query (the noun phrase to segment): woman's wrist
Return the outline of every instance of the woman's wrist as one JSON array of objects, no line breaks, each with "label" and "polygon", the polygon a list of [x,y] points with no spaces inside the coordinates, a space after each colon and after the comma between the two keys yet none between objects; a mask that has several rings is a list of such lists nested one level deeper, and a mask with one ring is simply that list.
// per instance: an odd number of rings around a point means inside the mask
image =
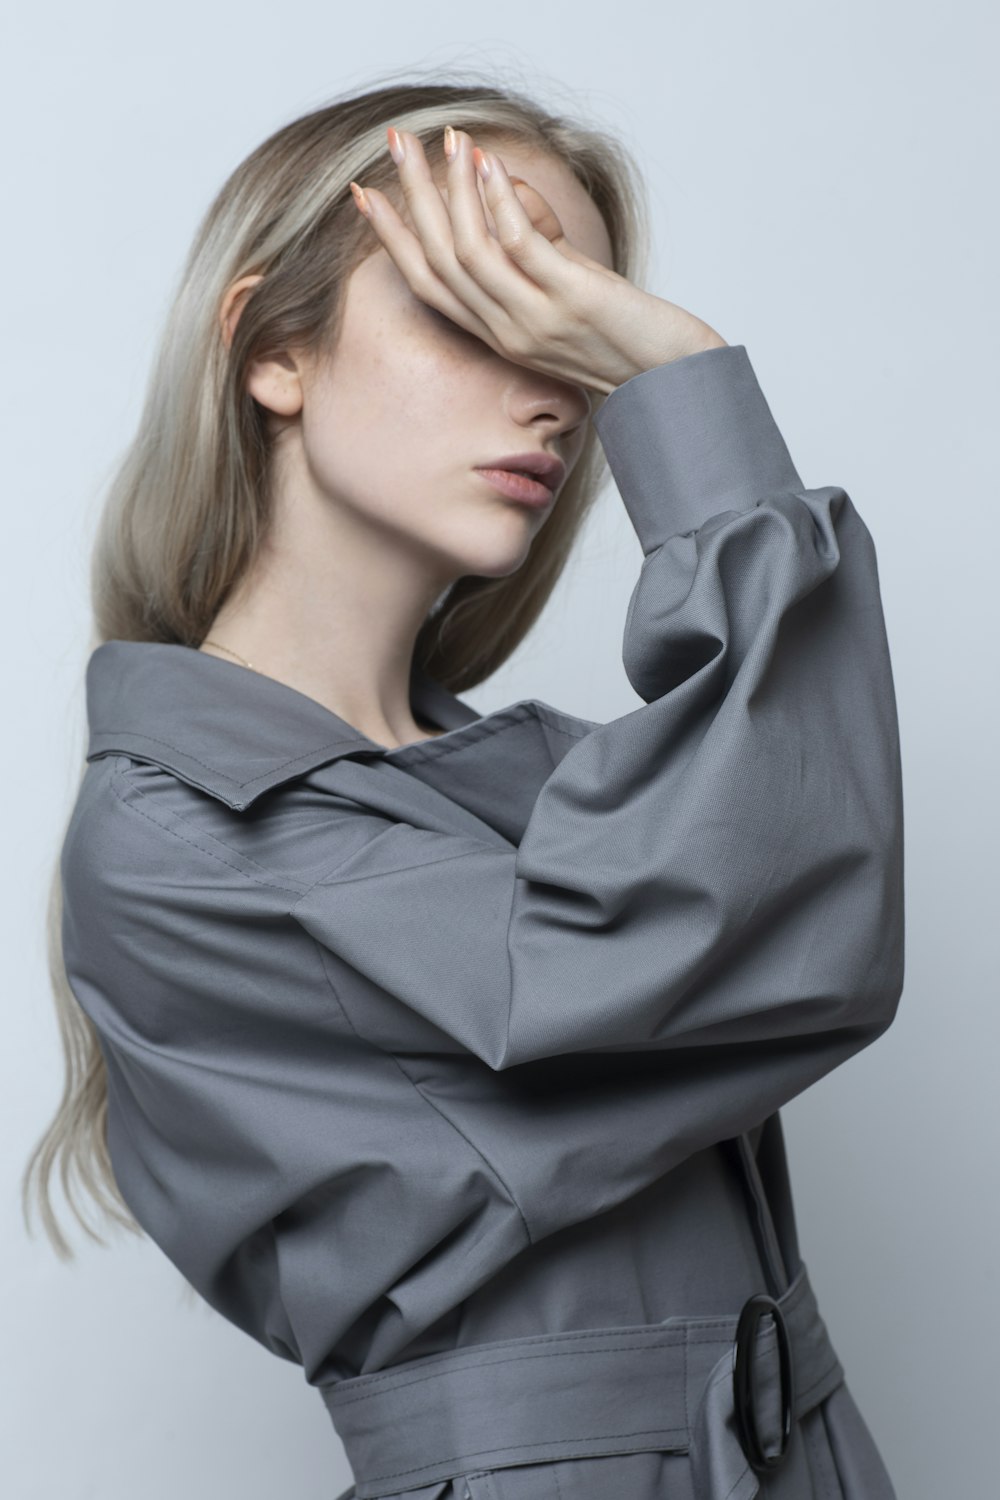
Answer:
[{"label": "woman's wrist", "polygon": [[648,314],[644,320],[642,330],[629,345],[619,351],[619,362],[612,385],[620,385],[637,374],[712,348],[729,347],[727,341],[705,321],[662,298],[650,296]]}]

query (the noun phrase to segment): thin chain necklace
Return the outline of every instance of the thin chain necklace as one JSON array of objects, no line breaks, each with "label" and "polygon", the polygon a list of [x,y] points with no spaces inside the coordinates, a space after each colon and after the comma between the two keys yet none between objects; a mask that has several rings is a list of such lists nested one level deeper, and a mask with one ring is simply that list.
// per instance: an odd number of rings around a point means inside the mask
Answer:
[{"label": "thin chain necklace", "polygon": [[259,671],[259,669],[254,668],[250,662],[243,658],[226,646],[207,638],[201,643],[204,645],[212,645],[228,653],[233,656],[244,665],[255,671]]}]

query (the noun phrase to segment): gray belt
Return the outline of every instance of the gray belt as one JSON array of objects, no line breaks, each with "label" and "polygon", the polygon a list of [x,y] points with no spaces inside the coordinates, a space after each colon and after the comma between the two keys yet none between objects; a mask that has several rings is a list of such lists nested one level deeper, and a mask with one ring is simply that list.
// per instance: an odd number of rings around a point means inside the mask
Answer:
[{"label": "gray belt", "polygon": [[786,1454],[791,1423],[826,1398],[845,1378],[802,1262],[780,1297],[750,1297],[739,1315],[671,1317],[659,1324],[579,1330],[489,1342],[412,1360],[372,1373],[319,1387],[353,1472],[356,1500],[370,1500],[479,1469],[656,1449],[690,1453],[696,1494],[738,1500],[758,1494],[757,1474],[780,1465]]}]

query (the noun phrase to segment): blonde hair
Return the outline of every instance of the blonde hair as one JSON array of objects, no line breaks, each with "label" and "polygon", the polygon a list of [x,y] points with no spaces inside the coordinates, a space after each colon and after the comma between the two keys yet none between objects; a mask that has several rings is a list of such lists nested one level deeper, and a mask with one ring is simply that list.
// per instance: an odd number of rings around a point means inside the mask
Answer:
[{"label": "blonde hair", "polygon": [[[283,125],[247,156],[230,175],[200,222],[156,352],[137,429],[111,482],[96,529],[91,565],[92,649],[110,638],[200,645],[223,602],[252,566],[269,519],[269,447],[263,412],[244,389],[250,361],[293,343],[323,352],[337,340],[343,287],[352,271],[374,247],[371,228],[355,206],[348,184],[353,178],[401,202],[397,174],[386,149],[386,127],[393,123],[421,138],[432,171],[443,161],[442,130],[449,121],[489,147],[511,142],[561,158],[586,190],[607,223],[615,270],[641,286],[648,253],[647,209],[634,159],[618,141],[492,81],[443,81],[437,69],[434,82],[394,82],[335,100]],[[417,637],[414,654],[422,667],[454,692],[463,692],[491,675],[514,651],[542,612],[605,477],[604,455],[592,428],[556,507],[518,571],[503,578],[460,577],[430,612]],[[48,960],[65,1063],[64,1089],[56,1114],[29,1157],[22,1183],[23,1212],[30,1231],[30,1201],[34,1190],[48,1237],[61,1259],[73,1258],[49,1199],[49,1182],[57,1165],[69,1208],[90,1238],[105,1243],[82,1215],[76,1196],[77,1181],[107,1218],[141,1235],[116,1185],[107,1145],[107,1079],[97,1033],[69,987],[62,952],[62,887],[59,861],[55,862],[46,917]],[[227,287],[249,273],[263,275],[246,300],[227,351],[217,317]]]}]

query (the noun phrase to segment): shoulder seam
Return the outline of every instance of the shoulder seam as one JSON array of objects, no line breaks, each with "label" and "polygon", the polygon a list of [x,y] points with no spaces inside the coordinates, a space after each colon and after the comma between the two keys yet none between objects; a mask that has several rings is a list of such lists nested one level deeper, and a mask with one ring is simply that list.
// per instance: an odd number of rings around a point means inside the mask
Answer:
[{"label": "shoulder seam", "polygon": [[[124,795],[117,784],[125,778],[126,766],[118,764],[114,766],[110,780],[111,790],[124,807],[134,812],[167,833],[237,872],[248,882],[279,890],[298,899],[309,888],[304,885],[285,884],[263,866],[257,866],[261,871],[261,877],[257,877],[237,863],[207,845],[185,835],[156,816],[146,808],[138,805],[139,801],[148,802],[149,798],[133,783],[129,786],[134,802]],[[238,858],[255,865],[247,856],[238,855],[225,844],[206,832],[198,830],[199,838],[208,841]],[[185,821],[182,814],[173,814],[179,821]],[[127,761],[127,755],[120,758]]]},{"label": "shoulder seam", "polygon": [[407,1070],[398,1054],[365,1036],[358,1031],[341,999],[337,986],[330,971],[329,952],[306,928],[301,929],[315,947],[325,981],[341,1016],[359,1041],[393,1063],[411,1087],[448,1127],[457,1134],[484,1164],[503,1190],[519,1216],[528,1246],[535,1243],[525,1211],[510,1184],[481,1146],[452,1118],[437,1104],[433,1098]]},{"label": "shoulder seam", "polygon": [[[378,834],[359,850],[353,851],[328,870],[324,870],[302,893],[295,903],[296,908],[313,892],[316,886],[329,882],[333,884],[343,884],[343,881],[334,881],[333,877],[359,853],[367,853],[371,846],[397,827],[410,825],[391,824],[389,828]],[[478,848],[446,852],[435,858],[424,858],[408,863],[395,865],[392,873],[402,873],[412,870],[426,868],[442,863],[471,856],[480,853],[482,849]],[[377,871],[371,874],[359,874],[350,876],[350,883],[357,886],[364,881],[380,879],[385,872]],[[481,848],[493,847],[483,842]]]}]

